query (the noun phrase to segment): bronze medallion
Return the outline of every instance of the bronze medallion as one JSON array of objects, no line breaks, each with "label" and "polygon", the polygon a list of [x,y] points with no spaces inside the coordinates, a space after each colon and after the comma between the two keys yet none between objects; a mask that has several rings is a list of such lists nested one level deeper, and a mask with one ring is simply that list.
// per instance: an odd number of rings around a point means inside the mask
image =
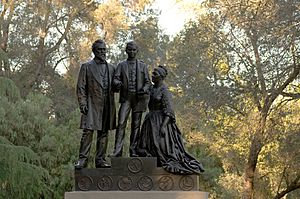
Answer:
[{"label": "bronze medallion", "polygon": [[98,181],[97,185],[100,190],[104,191],[108,191],[112,189],[112,182],[113,182],[111,177],[105,175],[101,177]]},{"label": "bronze medallion", "polygon": [[139,179],[138,184],[138,186],[140,190],[144,191],[148,191],[152,189],[153,187],[153,183],[152,179],[148,176],[143,176]]},{"label": "bronze medallion", "polygon": [[173,189],[174,184],[173,179],[169,176],[164,176],[160,178],[158,184],[159,182],[159,188],[164,191],[168,191],[172,189]]},{"label": "bronze medallion", "polygon": [[179,186],[181,190],[186,191],[192,190],[194,187],[194,182],[192,178],[193,177],[188,176],[184,176],[180,179],[179,184]]},{"label": "bronze medallion", "polygon": [[133,185],[132,179],[128,176],[124,176],[120,178],[118,182],[118,186],[120,190],[125,191],[127,191],[131,189],[132,187],[132,183]]},{"label": "bronze medallion", "polygon": [[142,169],[142,161],[138,158],[132,158],[128,163],[128,170],[133,173],[137,173],[141,171]]},{"label": "bronze medallion", "polygon": [[83,191],[87,191],[90,190],[91,186],[93,183],[93,182],[92,178],[87,176],[82,176],[84,177],[79,178],[78,183],[77,181],[78,187],[79,189]]}]

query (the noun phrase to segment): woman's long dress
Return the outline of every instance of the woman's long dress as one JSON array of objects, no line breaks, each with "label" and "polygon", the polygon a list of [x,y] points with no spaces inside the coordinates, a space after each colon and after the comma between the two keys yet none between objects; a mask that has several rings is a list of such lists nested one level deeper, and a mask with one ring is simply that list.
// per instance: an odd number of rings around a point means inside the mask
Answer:
[{"label": "woman's long dress", "polygon": [[[170,94],[166,86],[163,85],[157,88],[153,87],[150,92],[149,112],[146,116],[142,126],[139,147],[139,152],[141,156],[148,156],[157,157],[158,161],[165,170],[172,173],[181,174],[199,174],[200,172],[204,172],[202,165],[194,158],[185,151],[183,144],[181,133],[177,126],[175,122],[175,115],[172,107]],[[170,120],[165,128],[164,133],[160,133],[160,128],[166,116],[170,117]]]}]

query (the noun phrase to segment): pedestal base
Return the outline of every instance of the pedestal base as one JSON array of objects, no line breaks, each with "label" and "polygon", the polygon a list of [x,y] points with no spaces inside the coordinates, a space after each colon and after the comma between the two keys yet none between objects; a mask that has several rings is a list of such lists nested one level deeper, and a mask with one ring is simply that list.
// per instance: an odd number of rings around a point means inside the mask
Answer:
[{"label": "pedestal base", "polygon": [[136,158],[111,158],[112,166],[111,168],[86,168],[78,170],[75,170],[75,191],[199,191],[199,175],[177,175],[167,172],[161,167],[157,167],[157,158],[152,158],[138,157]]},{"label": "pedestal base", "polygon": [[65,195],[65,199],[208,199],[208,193],[206,192],[194,191],[91,191],[85,192],[81,191],[77,191],[75,192],[66,192]]}]

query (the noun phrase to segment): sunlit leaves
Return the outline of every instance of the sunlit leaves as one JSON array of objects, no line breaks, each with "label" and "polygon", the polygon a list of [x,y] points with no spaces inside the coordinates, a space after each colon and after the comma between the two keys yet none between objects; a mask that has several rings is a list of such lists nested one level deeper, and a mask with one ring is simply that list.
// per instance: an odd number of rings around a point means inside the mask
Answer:
[{"label": "sunlit leaves", "polygon": [[94,21],[98,22],[98,28],[102,31],[99,33],[102,33],[102,37],[106,39],[107,42],[111,42],[116,38],[114,38],[120,30],[125,30],[128,28],[129,20],[130,20],[125,14],[125,8],[122,6],[120,1],[116,0],[111,0],[101,4],[100,4],[94,13]]},{"label": "sunlit leaves", "polygon": [[[293,139],[294,132],[299,131],[299,123],[293,123],[292,117],[299,119],[297,112],[291,112],[290,103],[299,104],[299,96],[297,91],[299,87],[299,59],[296,55],[299,50],[299,37],[296,33],[299,21],[298,2],[274,1],[228,1],[218,0],[205,2],[208,13],[203,13],[198,17],[198,21],[190,23],[174,40],[169,60],[175,72],[174,85],[178,85],[183,89],[184,95],[177,101],[178,107],[184,106],[188,113],[182,109],[181,113],[191,118],[189,111],[195,114],[200,113],[199,109],[187,109],[187,104],[199,105],[205,112],[200,116],[205,116],[211,128],[200,131],[207,134],[203,142],[211,143],[210,150],[221,158],[224,175],[220,178],[219,185],[228,193],[220,193],[222,198],[238,197],[244,189],[245,165],[249,165],[254,172],[250,174],[254,185],[255,198],[268,198],[273,197],[277,194],[275,190],[284,190],[289,187],[290,183],[282,183],[279,176],[284,174],[284,179],[288,178],[288,182],[295,180],[290,173],[296,174],[293,166],[283,172],[285,164],[279,160],[283,157],[285,143]],[[290,145],[291,155],[299,151]],[[202,119],[198,119],[199,123],[198,130],[203,124]],[[298,130],[285,131],[290,128],[298,128]],[[283,119],[288,115],[292,118],[288,120]],[[236,176],[238,183],[231,181]],[[189,125],[195,125],[192,118]],[[296,161],[288,160],[292,165]],[[267,190],[259,189],[263,185]],[[295,138],[293,144],[299,143]],[[292,132],[290,137],[284,136]]]}]

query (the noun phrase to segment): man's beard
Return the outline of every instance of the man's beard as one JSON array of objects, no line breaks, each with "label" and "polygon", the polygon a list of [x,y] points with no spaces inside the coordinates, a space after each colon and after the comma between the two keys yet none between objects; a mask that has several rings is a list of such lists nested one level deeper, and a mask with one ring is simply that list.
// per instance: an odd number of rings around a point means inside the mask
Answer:
[{"label": "man's beard", "polygon": [[100,54],[99,58],[104,61],[105,59],[106,61],[106,54]]}]

